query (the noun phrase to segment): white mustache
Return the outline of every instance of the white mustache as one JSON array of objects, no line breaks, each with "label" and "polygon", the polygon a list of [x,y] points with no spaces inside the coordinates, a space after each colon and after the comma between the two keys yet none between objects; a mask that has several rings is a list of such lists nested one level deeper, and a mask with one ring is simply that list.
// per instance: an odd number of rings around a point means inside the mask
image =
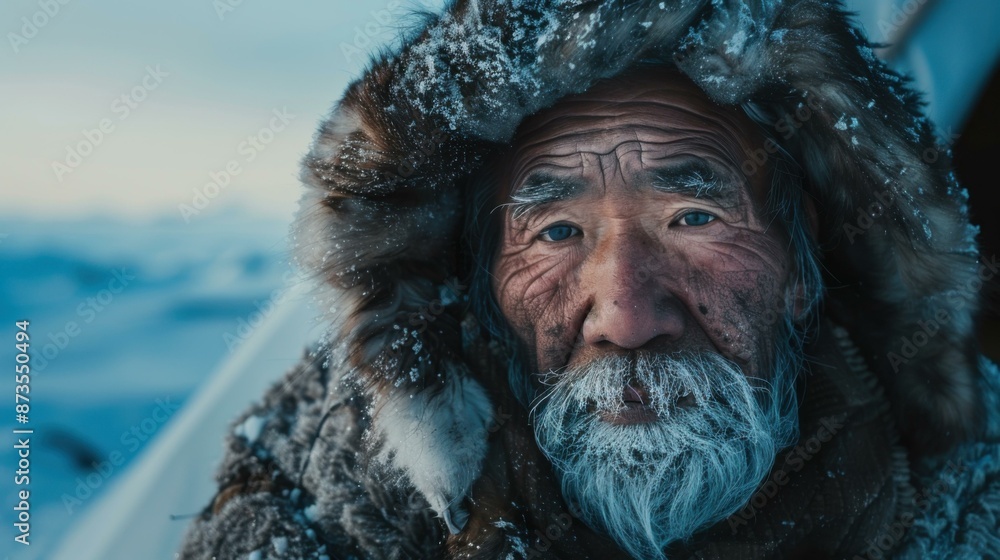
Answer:
[{"label": "white mustache", "polygon": [[[770,470],[776,453],[795,438],[796,408],[788,402],[793,380],[794,359],[776,365],[774,384],[747,377],[737,365],[714,352],[665,354],[643,353],[628,356],[612,355],[544,376],[548,387],[537,399],[534,407],[536,440],[559,474],[564,496],[579,505],[582,519],[593,528],[606,532],[635,558],[662,558],[662,548],[739,509]],[[649,396],[647,405],[658,413],[655,422],[616,426],[602,420],[601,411],[614,413],[625,407],[623,387],[639,383]],[[678,401],[686,396],[689,406],[677,407]]]},{"label": "white mustache", "polygon": [[542,384],[548,387],[535,400],[531,411],[536,414],[542,409],[556,407],[569,411],[587,409],[616,413],[626,407],[623,390],[629,386],[640,386],[648,398],[642,403],[654,411],[665,420],[678,411],[677,403],[683,400],[695,408],[721,404],[734,407],[738,401],[747,407],[751,401],[759,403],[770,395],[771,384],[759,378],[746,378],[736,364],[716,353],[708,352],[699,353],[681,352],[669,354],[639,352],[632,355],[609,355],[579,367],[550,372],[542,376]]}]

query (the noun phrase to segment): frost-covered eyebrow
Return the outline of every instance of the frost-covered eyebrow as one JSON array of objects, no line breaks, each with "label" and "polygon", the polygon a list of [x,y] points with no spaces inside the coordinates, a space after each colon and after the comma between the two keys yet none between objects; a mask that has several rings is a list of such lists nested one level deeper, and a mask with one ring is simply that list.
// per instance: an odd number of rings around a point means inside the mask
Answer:
[{"label": "frost-covered eyebrow", "polygon": [[738,192],[732,183],[719,175],[709,164],[701,161],[691,161],[668,167],[649,169],[649,186],[658,191],[697,198],[710,199],[718,201],[733,201],[738,199]]},{"label": "frost-covered eyebrow", "polygon": [[544,172],[536,172],[529,175],[512,194],[509,202],[503,205],[510,209],[512,219],[516,220],[522,218],[542,206],[571,198],[581,193],[586,187],[586,182],[580,179],[560,177]]}]

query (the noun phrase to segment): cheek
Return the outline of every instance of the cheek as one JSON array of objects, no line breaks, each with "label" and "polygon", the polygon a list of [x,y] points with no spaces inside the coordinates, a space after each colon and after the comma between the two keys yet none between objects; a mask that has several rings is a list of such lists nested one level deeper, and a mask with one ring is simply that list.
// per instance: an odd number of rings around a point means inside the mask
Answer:
[{"label": "cheek", "polygon": [[578,274],[568,259],[552,255],[526,255],[524,250],[514,248],[503,251],[498,258],[494,270],[494,291],[501,310],[522,343],[526,345],[530,355],[536,366],[545,369],[563,363],[573,347],[573,334],[571,326],[574,294],[580,294]]},{"label": "cheek", "polygon": [[692,291],[697,304],[697,309],[706,332],[723,354],[739,360],[742,365],[756,367],[759,360],[765,356],[772,342],[777,319],[782,316],[784,296],[772,277],[752,272],[734,274],[724,274],[707,279]]},{"label": "cheek", "polygon": [[786,264],[777,243],[756,234],[741,234],[730,240],[715,243],[691,244],[686,250],[692,266],[687,275],[687,292],[691,311],[715,346],[725,355],[735,359],[756,374],[762,359],[768,355],[777,323],[783,316],[785,309],[785,289],[788,276]]}]

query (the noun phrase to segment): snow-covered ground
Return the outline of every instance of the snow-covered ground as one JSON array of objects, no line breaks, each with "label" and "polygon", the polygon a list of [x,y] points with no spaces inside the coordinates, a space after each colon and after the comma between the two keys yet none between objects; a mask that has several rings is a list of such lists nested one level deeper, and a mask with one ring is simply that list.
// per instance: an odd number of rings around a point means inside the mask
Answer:
[{"label": "snow-covered ground", "polygon": [[[15,552],[14,558],[44,558],[57,540],[117,481],[150,441],[162,434],[179,409],[220,363],[235,354],[281,305],[292,298],[293,288],[303,283],[289,268],[286,246],[287,224],[234,213],[186,223],[175,217],[141,225],[96,218],[61,224],[0,219],[0,271],[0,307],[5,324],[0,329],[8,344],[0,344],[0,361],[14,364],[14,320],[29,320],[32,355],[30,427],[35,430],[31,446],[31,547],[13,549],[12,507],[18,486],[1,484],[5,532],[0,553]],[[0,448],[0,464],[6,473],[18,462],[11,443]],[[8,441],[15,420],[12,403],[0,422]],[[290,364],[274,364],[274,378]],[[216,433],[212,445],[221,449],[221,437]],[[194,510],[168,512],[179,515],[192,514]],[[206,480],[213,466],[203,465]],[[304,339],[292,351],[300,354]]]}]

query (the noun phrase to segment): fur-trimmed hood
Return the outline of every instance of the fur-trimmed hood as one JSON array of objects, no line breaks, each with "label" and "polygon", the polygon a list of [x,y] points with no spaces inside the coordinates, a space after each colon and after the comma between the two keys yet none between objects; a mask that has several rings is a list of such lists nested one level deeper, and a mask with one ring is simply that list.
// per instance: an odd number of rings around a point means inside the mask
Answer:
[{"label": "fur-trimmed hood", "polygon": [[[824,310],[852,333],[887,392],[896,421],[912,454],[935,453],[979,432],[981,420],[974,324],[980,268],[964,190],[956,184],[948,154],[938,147],[915,92],[879,61],[836,0],[638,0],[597,2],[585,0],[458,0],[407,38],[397,51],[378,55],[323,122],[303,166],[306,187],[295,236],[299,263],[323,281],[321,299],[334,326],[331,337],[345,344],[374,406],[369,441],[386,463],[400,470],[455,533],[466,523],[461,503],[481,471],[493,408],[479,370],[464,356],[462,323],[469,262],[461,237],[469,181],[490,154],[507,144],[521,120],[569,94],[580,92],[640,61],[664,61],[677,66],[719,104],[742,107],[804,170],[806,187],[820,218],[819,240],[827,290]],[[747,157],[746,167],[760,164],[780,147],[769,143]]]}]

